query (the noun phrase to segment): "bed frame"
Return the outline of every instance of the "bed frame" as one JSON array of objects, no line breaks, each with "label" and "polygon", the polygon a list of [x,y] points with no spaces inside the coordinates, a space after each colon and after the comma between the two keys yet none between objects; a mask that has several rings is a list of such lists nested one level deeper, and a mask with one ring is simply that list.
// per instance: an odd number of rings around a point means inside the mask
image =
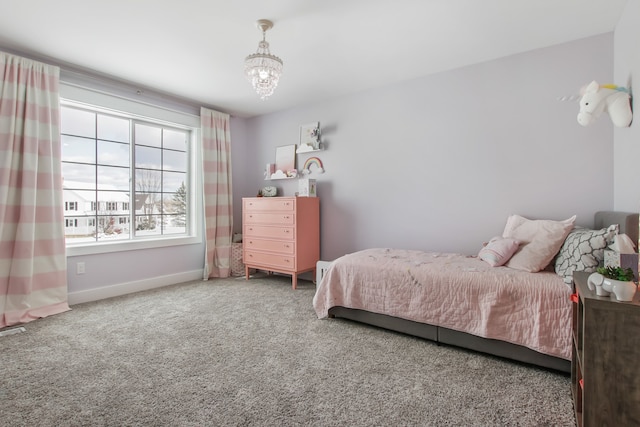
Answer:
[{"label": "bed frame", "polygon": [[[571,372],[571,361],[543,354],[525,347],[498,340],[484,338],[450,329],[370,312],[363,310],[340,307],[332,307],[329,311],[329,317],[346,319],[434,341],[438,343],[455,346],[542,367],[567,373]],[[639,213],[600,211],[595,214],[594,228],[598,229],[613,224],[620,224],[620,233],[626,233],[634,242],[638,242],[639,222]]]}]

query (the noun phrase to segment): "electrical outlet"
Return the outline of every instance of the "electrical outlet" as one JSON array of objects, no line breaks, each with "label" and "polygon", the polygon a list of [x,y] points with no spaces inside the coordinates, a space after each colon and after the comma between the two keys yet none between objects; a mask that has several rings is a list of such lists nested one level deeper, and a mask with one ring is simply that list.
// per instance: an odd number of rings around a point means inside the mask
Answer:
[{"label": "electrical outlet", "polygon": [[78,262],[76,265],[76,272],[78,275],[86,273],[85,272],[85,263],[83,262]]}]

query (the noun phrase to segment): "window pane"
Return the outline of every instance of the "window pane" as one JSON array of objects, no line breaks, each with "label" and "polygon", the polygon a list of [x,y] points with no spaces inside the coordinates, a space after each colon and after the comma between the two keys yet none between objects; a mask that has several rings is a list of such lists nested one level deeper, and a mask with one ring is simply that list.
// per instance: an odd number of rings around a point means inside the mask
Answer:
[{"label": "window pane", "polygon": [[184,220],[184,216],[172,215],[167,215],[169,216],[164,216],[165,220],[164,234],[182,234],[186,233],[186,225]]},{"label": "window pane", "polygon": [[62,163],[63,185],[65,188],[80,189],[95,189],[96,181],[96,167],[93,165],[86,165],[70,163]]},{"label": "window pane", "polygon": [[76,215],[80,214],[87,215],[91,215],[93,206],[91,202],[95,200],[96,195],[95,191],[84,190],[70,189],[65,186],[63,192],[65,207],[75,207],[76,212],[72,213]]},{"label": "window pane", "polygon": [[160,127],[152,126],[136,123],[135,126],[135,142],[138,146],[138,144],[156,147],[161,147],[162,137],[161,139],[162,131]]},{"label": "window pane", "polygon": [[135,208],[135,212],[136,216],[147,216],[160,213],[159,208],[158,202],[160,201],[160,197],[159,193],[148,193],[136,192]]},{"label": "window pane", "polygon": [[65,238],[75,243],[94,241],[95,230],[93,217],[83,216],[73,216],[65,215]]},{"label": "window pane", "polygon": [[163,168],[166,170],[172,170],[177,171],[186,172],[187,168],[187,153],[169,150],[163,150]]},{"label": "window pane", "polygon": [[[188,192],[190,154],[188,149],[191,138],[191,131],[166,127],[160,124],[73,107],[63,106],[61,120],[63,150],[62,167],[64,181],[65,231],[68,243],[95,242],[132,239],[136,237],[160,237],[165,234],[185,234],[189,231],[188,216],[190,210]],[[133,139],[130,131],[133,127],[134,131]]]},{"label": "window pane", "polygon": [[177,192],[184,183],[186,179],[186,173],[168,172],[163,172],[164,181],[163,182],[163,192],[167,193],[168,192],[173,193]]},{"label": "window pane", "polygon": [[128,230],[118,223],[118,217],[115,215],[105,215],[103,216],[98,216],[97,221],[97,239],[100,241],[123,240],[129,239]]},{"label": "window pane", "polygon": [[127,144],[110,142],[99,140],[98,143],[98,163],[103,165],[122,166],[129,167],[130,162],[129,157],[129,145]]},{"label": "window pane", "polygon": [[128,206],[130,199],[129,192],[125,191],[98,191],[98,214],[104,215],[109,214],[128,214]]},{"label": "window pane", "polygon": [[129,190],[130,186],[129,181],[129,168],[119,167],[99,166],[97,167],[98,173],[98,181],[97,188],[100,190]]},{"label": "window pane", "polygon": [[95,163],[96,153],[95,140],[86,138],[75,137],[66,135],[61,135],[62,149],[62,160],[70,162],[91,163]]},{"label": "window pane", "polygon": [[151,214],[147,215],[136,216],[136,227],[135,236],[147,236],[160,235],[162,230],[161,223],[161,219],[160,215],[154,215]]},{"label": "window pane", "polygon": [[165,129],[163,139],[163,148],[168,149],[173,149],[177,150],[186,151],[187,147],[188,137],[188,133],[184,131],[181,131],[169,129]]},{"label": "window pane", "polygon": [[121,142],[128,143],[130,135],[129,126],[129,120],[121,118],[103,115],[98,115],[97,120],[97,138],[101,139]]},{"label": "window pane", "polygon": [[135,176],[135,187],[137,192],[143,193],[160,192],[162,187],[161,186],[161,171],[156,171],[144,169],[136,169]]},{"label": "window pane", "polygon": [[171,214],[184,213],[185,211],[184,207],[181,205],[180,201],[176,198],[176,194],[163,194],[162,201],[162,214]]},{"label": "window pane", "polygon": [[188,201],[186,193],[183,186],[178,192],[174,193],[164,194],[163,197],[163,213],[175,214],[179,214],[184,215],[187,211],[187,205]]},{"label": "window pane", "polygon": [[62,107],[61,122],[61,133],[65,134],[95,138],[96,134],[96,114],[92,112],[66,107]]},{"label": "window pane", "polygon": [[136,146],[135,151],[136,160],[135,162],[135,166],[144,168],[153,169],[162,169],[162,150],[158,148],[154,148],[141,146]]}]

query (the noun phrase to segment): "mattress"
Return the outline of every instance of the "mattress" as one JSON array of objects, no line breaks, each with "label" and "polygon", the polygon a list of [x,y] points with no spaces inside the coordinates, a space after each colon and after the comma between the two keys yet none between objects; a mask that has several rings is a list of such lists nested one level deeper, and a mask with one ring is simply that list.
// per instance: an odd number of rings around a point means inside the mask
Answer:
[{"label": "mattress", "polygon": [[318,318],[327,318],[331,307],[346,307],[451,329],[484,338],[495,339],[526,347],[538,352],[567,360],[571,359],[571,322],[572,310],[570,298],[571,290],[555,272],[529,273],[505,267],[492,267],[476,257],[458,254],[382,248],[373,248],[346,255],[333,262],[320,283],[312,302]]}]

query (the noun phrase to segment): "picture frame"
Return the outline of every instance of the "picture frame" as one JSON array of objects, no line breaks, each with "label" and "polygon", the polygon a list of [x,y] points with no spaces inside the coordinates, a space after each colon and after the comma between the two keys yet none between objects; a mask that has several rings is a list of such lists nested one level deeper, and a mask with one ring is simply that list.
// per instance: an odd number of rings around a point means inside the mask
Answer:
[{"label": "picture frame", "polygon": [[298,196],[303,197],[317,197],[317,185],[315,179],[305,179],[307,178],[299,180]]},{"label": "picture frame", "polygon": [[281,146],[276,148],[275,173],[273,174],[279,177],[289,177],[296,172],[296,167],[295,163],[296,159],[296,144],[291,145]]},{"label": "picture frame", "polygon": [[320,138],[320,126],[319,122],[314,122],[306,124],[300,126],[299,146],[297,151],[300,153],[304,152],[313,151],[319,150]]}]

